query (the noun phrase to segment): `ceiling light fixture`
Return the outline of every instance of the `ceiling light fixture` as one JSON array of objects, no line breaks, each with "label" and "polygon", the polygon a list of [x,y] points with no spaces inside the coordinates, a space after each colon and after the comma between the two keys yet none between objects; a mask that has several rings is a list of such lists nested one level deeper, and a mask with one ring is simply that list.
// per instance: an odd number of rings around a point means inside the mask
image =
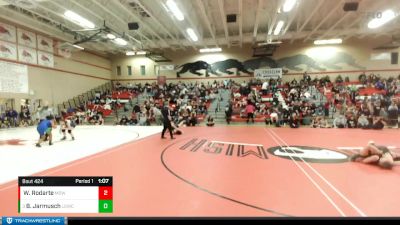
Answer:
[{"label": "ceiling light fixture", "polygon": [[109,33],[106,35],[108,39],[112,40],[116,38],[117,37],[113,34]]},{"label": "ceiling light fixture", "polygon": [[78,49],[83,50],[84,50],[84,48],[78,45],[74,45],[72,46]]},{"label": "ceiling light fixture", "polygon": [[145,55],[148,53],[145,51],[138,51],[137,50],[136,55]]},{"label": "ceiling light fixture", "polygon": [[197,36],[192,28],[187,28],[186,31],[189,36],[192,40],[192,41],[196,42],[198,41],[198,37]]},{"label": "ceiling light fixture", "polygon": [[314,43],[316,45],[322,45],[337,44],[342,44],[343,40],[342,42],[342,39],[330,39],[326,40],[315,40]]},{"label": "ceiling light fixture", "polygon": [[181,10],[179,9],[174,0],[167,0],[166,4],[169,10],[170,10],[177,20],[182,21],[184,20],[184,16]]},{"label": "ceiling light fixture", "polygon": [[135,54],[135,52],[133,51],[127,51],[126,54],[128,56],[134,56]]},{"label": "ceiling light fixture", "polygon": [[380,27],[385,24],[392,20],[397,16],[394,11],[393,11],[389,9],[389,10],[384,11],[379,17],[380,18],[375,18],[369,21],[368,26],[368,28],[373,29]]},{"label": "ceiling light fixture", "polygon": [[74,12],[69,10],[67,10],[66,12],[65,10],[64,17],[66,18],[72,22],[84,28],[92,29],[95,28],[95,24],[90,21],[86,19]]},{"label": "ceiling light fixture", "polygon": [[274,35],[279,35],[279,34],[281,31],[285,22],[282,20],[280,20],[277,24],[277,25],[274,31]]},{"label": "ceiling light fixture", "polygon": [[298,0],[286,0],[283,6],[283,11],[286,12],[290,12],[293,8],[295,5],[297,1]]},{"label": "ceiling light fixture", "polygon": [[282,41],[266,41],[268,42],[263,42],[257,43],[257,46],[261,46],[274,45],[282,44]]},{"label": "ceiling light fixture", "polygon": [[223,50],[220,48],[204,48],[199,50],[201,54],[202,53],[211,53],[216,52],[220,52]]},{"label": "ceiling light fixture", "polygon": [[127,45],[127,41],[121,38],[117,38],[113,40],[115,44],[116,43],[118,45],[123,46]]}]

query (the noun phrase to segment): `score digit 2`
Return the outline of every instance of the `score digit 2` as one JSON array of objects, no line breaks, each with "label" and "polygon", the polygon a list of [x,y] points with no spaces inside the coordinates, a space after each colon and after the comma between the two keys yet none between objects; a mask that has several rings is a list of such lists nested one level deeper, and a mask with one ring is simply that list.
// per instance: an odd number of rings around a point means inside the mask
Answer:
[{"label": "score digit 2", "polygon": [[99,200],[112,200],[113,198],[113,190],[112,186],[99,186]]}]

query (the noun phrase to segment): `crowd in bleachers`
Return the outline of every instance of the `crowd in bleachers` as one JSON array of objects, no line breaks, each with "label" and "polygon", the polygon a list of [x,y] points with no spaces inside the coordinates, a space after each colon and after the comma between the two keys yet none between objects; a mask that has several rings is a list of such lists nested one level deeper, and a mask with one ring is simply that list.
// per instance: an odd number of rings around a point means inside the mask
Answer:
[{"label": "crowd in bleachers", "polygon": [[[397,127],[400,101],[400,77],[386,79],[374,74],[368,76],[364,75],[360,75],[360,81],[356,82],[348,82],[348,79],[343,80],[340,75],[335,81],[330,81],[329,77],[311,79],[309,75],[305,73],[300,81],[295,79],[289,82],[283,83],[281,79],[264,81],[258,80],[253,80],[239,84],[233,82],[231,104],[227,108],[227,118],[233,117],[231,121],[265,121],[266,124],[273,124],[277,126],[289,126],[293,128],[297,128],[301,126],[309,126],[317,128],[350,128],[381,129],[386,126],[391,127]],[[323,96],[327,99],[325,102]]]},{"label": "crowd in bleachers", "polygon": [[7,108],[4,112],[0,114],[0,128],[5,128],[18,127],[26,127],[32,125],[33,123],[30,111],[28,107],[21,107],[21,109],[19,113],[14,109],[10,108]]},{"label": "crowd in bleachers", "polygon": [[[86,102],[81,102],[78,107],[65,109],[61,109],[60,116],[74,118],[77,124],[104,124],[104,118],[114,113],[119,109],[124,109],[123,115],[116,115],[118,125],[162,125],[161,108],[168,105],[172,108],[171,113],[175,124],[190,126],[195,126],[201,121],[210,119],[208,109],[213,100],[220,98],[219,89],[228,89],[232,91],[230,103],[225,109],[226,118],[227,122],[263,122],[267,124],[276,126],[327,128],[350,128],[381,129],[385,127],[397,127],[400,104],[400,76],[395,78],[381,78],[378,74],[360,75],[359,81],[349,82],[348,78],[343,80],[340,75],[332,82],[328,76],[312,79],[306,72],[301,79],[284,82],[280,79],[260,80],[253,79],[239,83],[232,80],[217,81],[204,83],[198,81],[189,83],[169,83],[164,86],[153,83],[123,85],[117,82],[113,91],[101,92],[96,92],[93,98]],[[40,108],[31,115],[28,107],[22,107],[20,112],[10,108],[0,114],[0,128],[33,125],[38,119],[42,111],[47,109]],[[143,102],[137,103],[135,97],[141,95]]]},{"label": "crowd in bleachers", "polygon": [[119,125],[149,125],[153,123],[158,125],[162,125],[162,119],[161,108],[168,105],[172,108],[171,112],[173,120],[177,125],[195,126],[204,119],[208,112],[208,108],[210,104],[218,95],[218,89],[224,86],[224,82],[215,82],[206,84],[199,82],[185,83],[181,82],[175,83],[177,84],[170,83],[164,86],[155,84],[128,84],[124,86],[117,83],[117,90],[122,91],[129,91],[142,94],[142,98],[144,98],[144,102],[139,105],[138,103],[134,104],[132,112],[129,119],[128,115],[124,115],[118,122]]}]

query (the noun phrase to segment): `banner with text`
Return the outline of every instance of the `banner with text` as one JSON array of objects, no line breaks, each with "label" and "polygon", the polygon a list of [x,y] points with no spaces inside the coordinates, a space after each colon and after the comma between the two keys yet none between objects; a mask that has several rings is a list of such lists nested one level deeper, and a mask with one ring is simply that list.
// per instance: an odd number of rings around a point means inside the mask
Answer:
[{"label": "banner with text", "polygon": [[256,79],[275,79],[282,78],[282,68],[273,68],[269,69],[258,69],[254,70],[254,75]]}]

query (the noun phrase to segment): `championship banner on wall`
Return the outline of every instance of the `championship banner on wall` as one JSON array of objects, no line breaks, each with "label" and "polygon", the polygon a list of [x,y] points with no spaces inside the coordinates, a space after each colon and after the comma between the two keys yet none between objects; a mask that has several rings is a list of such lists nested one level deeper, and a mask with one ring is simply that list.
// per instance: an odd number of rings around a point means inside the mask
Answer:
[{"label": "championship banner on wall", "polygon": [[41,50],[53,53],[54,49],[53,48],[53,40],[49,38],[38,35],[37,36],[37,45],[39,50]]},{"label": "championship banner on wall", "polygon": [[30,48],[22,46],[18,46],[18,60],[22,62],[33,64],[37,64],[37,53],[35,49]]},{"label": "championship banner on wall", "polygon": [[176,68],[175,67],[174,65],[160,65],[160,71],[172,71]]},{"label": "championship banner on wall", "polygon": [[3,23],[0,23],[0,40],[2,40],[16,43],[16,27],[14,26]]},{"label": "championship banner on wall", "polygon": [[270,69],[258,69],[254,70],[254,74],[255,78],[260,79],[275,79],[282,78],[282,68],[272,68]]},{"label": "championship banner on wall", "polygon": [[53,54],[45,52],[39,51],[38,52],[38,64],[42,66],[50,67],[54,67],[54,58]]},{"label": "championship banner on wall", "polygon": [[17,49],[16,44],[11,43],[2,41],[0,41],[0,58],[3,58],[13,60],[17,60]]},{"label": "championship banner on wall", "polygon": [[21,45],[28,46],[26,47],[36,48],[36,34],[32,32],[26,31],[22,29],[18,28],[18,44]]}]

